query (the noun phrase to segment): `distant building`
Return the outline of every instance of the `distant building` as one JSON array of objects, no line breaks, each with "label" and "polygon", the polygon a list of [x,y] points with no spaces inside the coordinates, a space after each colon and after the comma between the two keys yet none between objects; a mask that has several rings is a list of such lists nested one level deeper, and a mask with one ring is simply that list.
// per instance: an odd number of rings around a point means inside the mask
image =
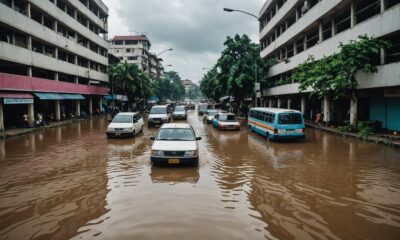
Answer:
[{"label": "distant building", "polygon": [[185,80],[182,80],[182,85],[183,83],[185,90],[186,95],[190,89],[191,86],[195,84],[190,80],[188,79]]},{"label": "distant building", "polygon": [[[277,62],[268,73],[267,88],[262,90],[263,105],[284,108],[291,108],[301,110],[307,118],[314,118],[316,111],[324,111],[329,107],[336,113],[331,116],[324,114],[325,121],[339,121],[348,120],[350,114],[354,114],[350,107],[357,113],[359,120],[368,120],[380,122],[383,128],[400,130],[400,19],[400,0],[367,0],[363,1],[349,0],[267,0],[260,11],[260,33],[261,55],[263,59],[273,59]],[[351,40],[356,40],[358,36],[366,34],[390,41],[393,47],[386,51],[381,51],[380,58],[376,59],[379,64],[377,74],[358,73],[357,77],[358,81],[357,101],[352,103],[347,99],[334,102],[326,96],[323,100],[308,97],[311,89],[299,94],[299,84],[294,82],[287,83],[294,69],[311,55],[318,59],[334,54],[338,49],[340,42],[347,43]]]},{"label": "distant building", "polygon": [[0,130],[10,127],[20,126],[23,113],[28,113],[30,125],[34,124],[35,112],[54,116],[54,120],[59,120],[69,116],[75,115],[79,116],[83,112],[90,113],[95,109],[101,109],[101,102],[103,95],[108,95],[108,76],[107,71],[108,63],[107,50],[109,46],[107,39],[108,25],[107,26],[108,8],[101,0],[29,0],[0,0]]},{"label": "distant building", "polygon": [[148,74],[151,79],[154,79],[162,73],[162,67],[161,62],[162,60],[157,58],[155,54],[150,53],[151,43],[146,35],[137,35],[135,36],[116,36],[112,39],[111,44],[109,51],[112,54],[118,57],[121,61],[121,62],[126,61],[130,63],[136,64],[142,71]]}]

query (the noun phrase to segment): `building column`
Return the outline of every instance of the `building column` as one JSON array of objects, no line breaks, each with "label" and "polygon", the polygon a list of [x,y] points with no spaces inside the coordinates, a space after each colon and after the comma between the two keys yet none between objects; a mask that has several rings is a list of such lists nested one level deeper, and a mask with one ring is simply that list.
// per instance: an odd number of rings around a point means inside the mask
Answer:
[{"label": "building column", "polygon": [[57,60],[58,58],[58,47],[55,47],[54,56]]},{"label": "building column", "polygon": [[60,121],[61,119],[61,113],[60,104],[60,100],[55,100],[55,117],[56,121]]},{"label": "building column", "polygon": [[336,35],[336,28],[334,19],[332,19],[331,22],[331,30],[332,32],[331,33],[332,37]]},{"label": "building column", "polygon": [[287,100],[287,108],[290,109],[291,109],[291,106],[292,100],[293,99],[289,98]]},{"label": "building column", "polygon": [[76,117],[80,117],[80,111],[81,113],[80,108],[80,100],[76,100],[76,114],[75,112],[76,116]]},{"label": "building column", "polygon": [[355,1],[353,0],[351,0],[350,11],[350,18],[351,28],[353,28],[355,26],[356,22],[355,6]]},{"label": "building column", "polygon": [[32,37],[29,35],[27,38],[27,48],[28,50],[32,50]]},{"label": "building column", "polygon": [[282,103],[281,98],[278,98],[277,102],[278,100],[277,105],[278,105],[277,108],[281,108]]},{"label": "building column", "polygon": [[28,67],[27,71],[27,75],[28,77],[32,77],[32,67]]},{"label": "building column", "polygon": [[380,52],[380,64],[383,65],[384,65],[386,61],[385,62],[385,57],[386,53],[385,49],[382,49],[381,47]]},{"label": "building column", "polygon": [[34,125],[35,114],[34,113],[34,104],[32,103],[30,104],[28,104],[28,113],[29,125],[32,126]]},{"label": "building column", "polygon": [[58,31],[58,23],[56,19],[54,22],[54,23],[53,27],[55,32],[57,33]]},{"label": "building column", "polygon": [[297,22],[300,17],[299,11],[296,9],[295,14],[295,21]]},{"label": "building column", "polygon": [[322,22],[323,21],[319,22],[319,43],[322,43],[323,39],[323,26]]},{"label": "building column", "polygon": [[303,52],[304,51],[308,50],[307,49],[307,37],[305,34],[304,38],[303,47],[304,45],[303,49],[304,48]]},{"label": "building column", "polygon": [[59,74],[60,73],[56,72],[54,74],[54,80],[58,81],[59,79]]},{"label": "building column", "polygon": [[304,116],[306,109],[306,98],[303,94],[301,97],[301,111]]},{"label": "building column", "polygon": [[296,55],[297,55],[297,41],[294,41],[293,44],[293,54]]},{"label": "building column", "polygon": [[328,96],[325,96],[323,100],[323,106],[324,110],[323,115],[323,121],[326,123],[330,122],[330,100]]},{"label": "building column", "polygon": [[99,100],[99,104],[98,102],[99,106],[98,108],[99,110],[101,113],[102,102],[102,98],[100,95]]},{"label": "building column", "polygon": [[27,17],[30,18],[31,18],[31,6],[30,2],[28,2],[26,3]]},{"label": "building column", "polygon": [[387,6],[387,0],[380,0],[380,12],[382,13],[386,10]]},{"label": "building column", "polygon": [[268,107],[272,108],[272,99],[269,99],[268,102]]},{"label": "building column", "polygon": [[91,117],[93,113],[93,109],[92,96],[89,97],[89,101],[88,105],[89,109],[88,108],[89,112],[89,114]]},{"label": "building column", "polygon": [[79,84],[79,77],[77,76],[75,76],[75,83],[78,84]]},{"label": "building column", "polygon": [[355,95],[354,93],[354,95],[350,100],[350,124],[355,126],[355,125],[357,121],[357,107],[358,99]]},{"label": "building column", "polygon": [[0,131],[4,131],[4,124],[3,109],[3,100],[0,100]]}]

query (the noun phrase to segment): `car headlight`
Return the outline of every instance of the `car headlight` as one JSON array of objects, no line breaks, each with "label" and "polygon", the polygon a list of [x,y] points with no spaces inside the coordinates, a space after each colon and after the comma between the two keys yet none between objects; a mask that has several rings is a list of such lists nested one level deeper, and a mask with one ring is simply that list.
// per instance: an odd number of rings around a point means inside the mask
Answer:
[{"label": "car headlight", "polygon": [[159,150],[151,150],[151,155],[154,156],[163,156],[164,154],[164,152]]},{"label": "car headlight", "polygon": [[108,126],[107,131],[113,131],[114,129],[110,127],[109,128]]},{"label": "car headlight", "polygon": [[278,134],[282,134],[285,133],[285,129],[278,129]]},{"label": "car headlight", "polygon": [[187,157],[193,157],[197,156],[197,151],[195,150],[191,150],[193,151],[185,151],[185,152],[184,156]]},{"label": "car headlight", "polygon": [[132,131],[134,129],[132,128],[126,128],[123,130],[128,131]]}]

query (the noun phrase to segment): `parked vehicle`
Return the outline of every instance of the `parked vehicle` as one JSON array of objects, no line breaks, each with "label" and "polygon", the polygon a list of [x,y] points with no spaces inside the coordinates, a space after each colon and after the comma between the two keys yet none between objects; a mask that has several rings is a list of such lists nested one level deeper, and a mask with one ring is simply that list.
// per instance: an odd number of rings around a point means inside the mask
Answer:
[{"label": "parked vehicle", "polygon": [[170,123],[166,124],[163,124],[159,130],[156,136],[151,138],[154,142],[151,148],[151,161],[155,164],[186,164],[197,165],[199,157],[198,154],[198,145],[197,141],[202,139],[200,137],[196,137],[195,133],[193,129],[189,124],[185,123]]},{"label": "parked vehicle", "polygon": [[172,115],[173,119],[175,120],[180,119],[187,120],[187,113],[185,107],[186,106],[180,105],[182,106],[176,106],[174,111]]},{"label": "parked vehicle", "polygon": [[270,139],[305,139],[305,125],[303,116],[301,112],[294,110],[287,109],[267,108],[252,108],[249,112],[248,124],[251,129],[256,132]]},{"label": "parked vehicle", "polygon": [[213,121],[212,122],[214,127],[218,129],[225,130],[240,130],[240,123],[236,117],[235,114],[231,113],[217,113],[214,117]]},{"label": "parked vehicle", "polygon": [[162,125],[163,123],[167,123],[171,121],[171,112],[169,106],[165,105],[156,105],[152,107],[149,113],[148,120],[148,125],[149,127],[157,125]]},{"label": "parked vehicle", "polygon": [[106,133],[108,138],[115,137],[133,137],[138,133],[143,131],[144,123],[143,119],[139,113],[138,112],[132,113],[134,112],[123,112],[116,115],[108,126],[107,131]]},{"label": "parked vehicle", "polygon": [[198,114],[201,115],[202,115],[206,112],[208,108],[208,104],[200,104],[198,107]]}]

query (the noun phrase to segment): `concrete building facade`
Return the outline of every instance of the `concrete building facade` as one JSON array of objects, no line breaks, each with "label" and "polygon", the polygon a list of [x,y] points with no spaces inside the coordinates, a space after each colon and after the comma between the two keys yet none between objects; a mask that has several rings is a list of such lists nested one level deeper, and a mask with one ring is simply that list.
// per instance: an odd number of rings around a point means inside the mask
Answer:
[{"label": "concrete building facade", "polygon": [[112,54],[118,57],[122,62],[126,61],[129,63],[135,64],[153,80],[162,75],[163,69],[161,63],[162,59],[157,58],[155,54],[150,53],[151,43],[146,35],[137,35],[135,36],[116,36],[112,39],[111,44],[109,51]]},{"label": "concrete building facade", "polygon": [[18,126],[22,115],[27,112],[31,126],[35,118],[35,113],[54,114],[54,120],[61,120],[69,114],[78,116],[84,111],[91,114],[94,107],[100,108],[102,96],[108,94],[108,76],[107,72],[108,62],[107,53],[109,45],[107,39],[108,25],[107,27],[108,9],[101,0],[6,0],[0,0],[0,98],[1,102],[0,125],[1,130],[8,126]]},{"label": "concrete building facade", "polygon": [[[400,0],[271,0],[267,0],[260,11],[260,32],[261,58],[275,60],[276,64],[272,66],[268,74],[268,83],[266,88],[262,90],[263,104],[267,106],[290,108],[301,110],[307,118],[313,119],[316,113],[320,111],[324,112],[324,121],[329,122],[350,120],[355,113],[359,120],[377,121],[384,129],[400,130]],[[312,89],[299,93],[299,84],[290,79],[293,70],[312,54],[317,60],[338,52],[340,42],[347,43],[351,40],[355,40],[361,35],[373,36],[389,41],[394,46],[386,51],[382,50],[380,56],[374,60],[378,65],[378,72],[374,74],[359,73],[356,78],[358,82],[357,100],[342,99],[334,102],[326,96],[323,100],[308,97]]]}]

